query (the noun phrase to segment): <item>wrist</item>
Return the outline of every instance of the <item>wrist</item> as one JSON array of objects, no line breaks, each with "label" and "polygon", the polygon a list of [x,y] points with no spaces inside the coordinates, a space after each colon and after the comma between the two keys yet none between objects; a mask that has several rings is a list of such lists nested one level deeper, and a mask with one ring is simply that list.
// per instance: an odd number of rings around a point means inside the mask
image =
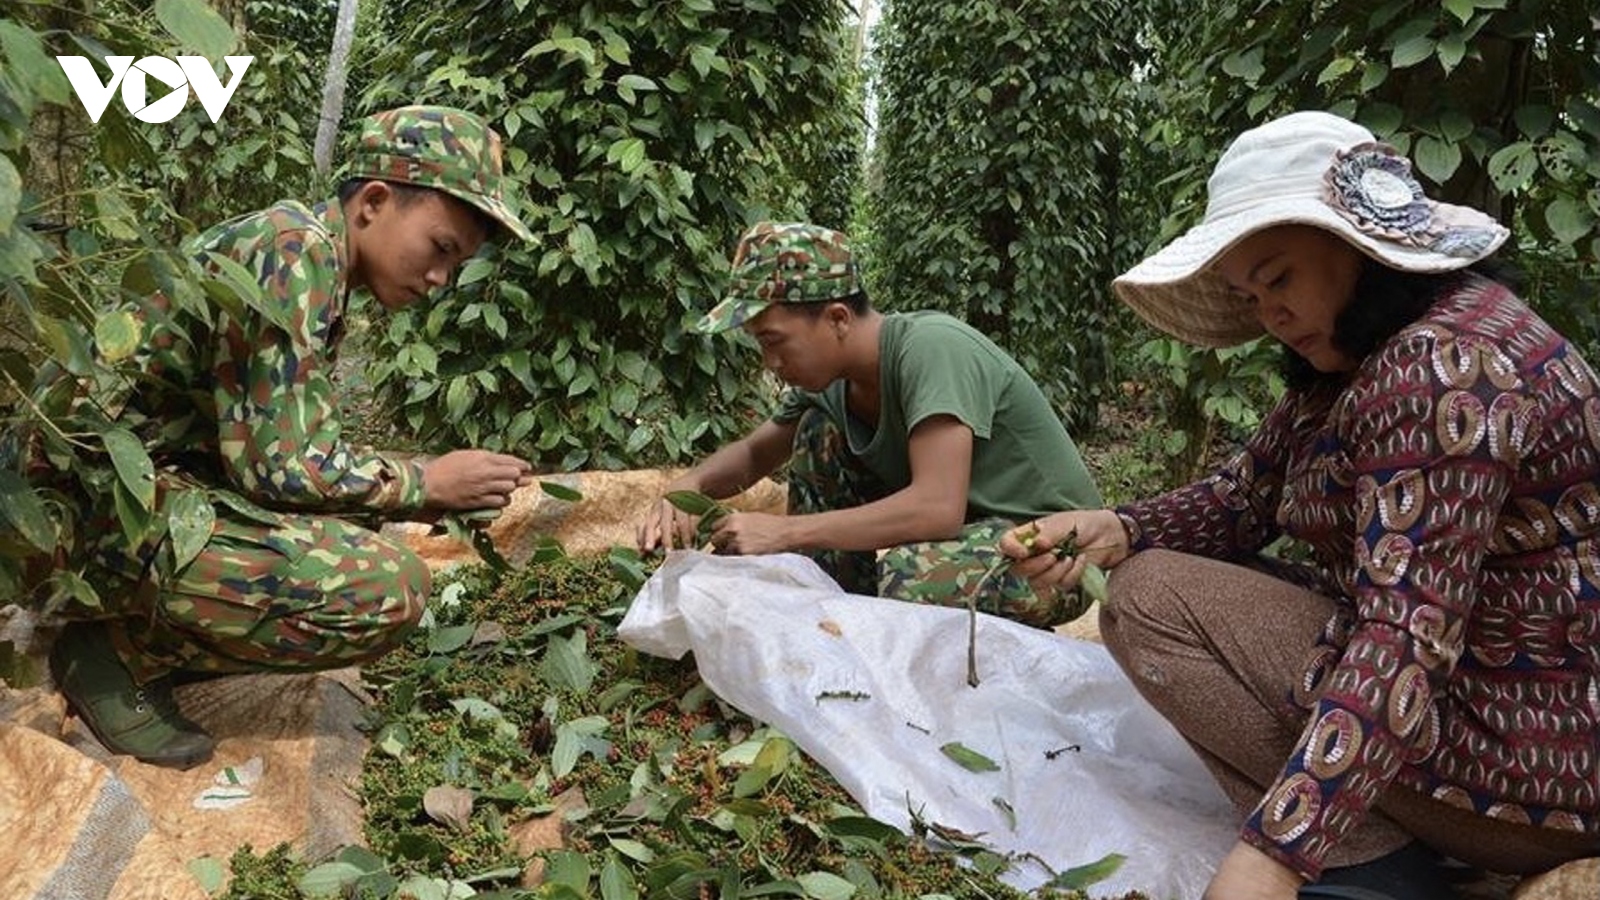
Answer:
[{"label": "wrist", "polygon": [[780,531],[784,552],[800,552],[827,549],[821,545],[820,537],[812,527],[815,517],[811,515],[781,515],[777,517],[781,523]]}]

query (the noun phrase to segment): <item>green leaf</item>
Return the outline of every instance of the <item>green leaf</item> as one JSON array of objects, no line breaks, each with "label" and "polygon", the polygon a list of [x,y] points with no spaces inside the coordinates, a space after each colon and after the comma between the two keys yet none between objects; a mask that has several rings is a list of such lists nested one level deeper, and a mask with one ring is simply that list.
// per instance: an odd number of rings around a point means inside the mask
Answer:
[{"label": "green leaf", "polygon": [[608,836],[610,845],[622,854],[641,863],[648,864],[654,861],[656,857],[655,853],[646,845],[636,840],[631,839]]},{"label": "green leaf", "polygon": [[1600,139],[1600,105],[1576,97],[1568,98],[1564,108],[1566,114],[1584,131],[1594,138]]},{"label": "green leaf", "polygon": [[1264,51],[1262,47],[1257,46],[1234,52],[1224,59],[1222,66],[1224,72],[1253,85],[1261,78],[1265,71],[1263,60]]},{"label": "green leaf", "polygon": [[130,357],[139,348],[143,335],[142,322],[129,311],[121,310],[103,315],[97,319],[94,330],[95,343],[101,355],[107,362],[114,363]]},{"label": "green leaf", "polygon": [[1410,38],[1398,44],[1393,51],[1390,63],[1393,68],[1400,69],[1415,65],[1433,56],[1436,44],[1433,38],[1424,35]]},{"label": "green leaf", "polygon": [[486,722],[497,722],[505,719],[504,712],[495,705],[477,697],[464,697],[450,699],[450,705],[470,721],[481,723]]},{"label": "green leaf", "polygon": [[1516,109],[1513,116],[1519,131],[1530,140],[1537,140],[1546,136],[1554,125],[1556,119],[1555,110],[1550,106],[1543,104],[1525,104]]},{"label": "green leaf", "polygon": [[636,136],[615,141],[609,148],[607,154],[607,161],[618,164],[620,169],[625,173],[631,173],[639,168],[644,162],[646,153],[644,141]]},{"label": "green leaf", "polygon": [[1504,193],[1513,193],[1523,188],[1537,171],[1538,159],[1532,144],[1528,142],[1515,142],[1500,149],[1489,160],[1487,170],[1497,189]]},{"label": "green leaf", "polygon": [[795,756],[794,744],[786,738],[779,736],[771,736],[764,742],[754,761],[753,765],[766,768],[775,776],[784,773]]},{"label": "green leaf", "polygon": [[849,900],[857,891],[857,886],[837,875],[824,871],[816,871],[798,876],[797,880],[805,892],[805,896],[814,900]]},{"label": "green leaf", "polygon": [[1086,596],[1097,602],[1104,604],[1107,598],[1107,575],[1099,565],[1089,563],[1081,577],[1080,585]]},{"label": "green leaf", "polygon": [[13,278],[22,283],[36,286],[40,283],[34,264],[46,254],[40,241],[27,231],[14,230],[9,234],[0,233],[0,278]]},{"label": "green leaf", "polygon": [[1319,86],[1337,80],[1354,69],[1357,60],[1346,56],[1339,56],[1328,63],[1319,74],[1316,81]]},{"label": "green leaf", "polygon": [[545,657],[539,669],[552,688],[567,688],[580,693],[588,691],[599,672],[599,667],[587,652],[587,641],[582,631],[576,631],[568,638],[552,637],[547,647]]},{"label": "green leaf", "polygon": [[456,286],[460,287],[473,284],[486,278],[495,271],[495,264],[489,260],[481,257],[473,257],[465,263],[456,279]]},{"label": "green leaf", "polygon": [[623,75],[619,78],[619,84],[625,86],[634,91],[658,91],[658,85],[651,79],[647,77],[631,73]]},{"label": "green leaf", "polygon": [[701,77],[705,77],[712,68],[721,61],[714,48],[701,44],[696,44],[690,48],[690,64]]},{"label": "green leaf", "polygon": [[363,870],[347,862],[335,861],[317,866],[307,872],[298,880],[297,885],[301,892],[314,898],[339,897],[366,874]]},{"label": "green leaf", "polygon": [[1443,0],[1443,5],[1446,11],[1457,18],[1460,23],[1464,25],[1472,18],[1477,6],[1474,0]]},{"label": "green leaf", "polygon": [[609,744],[597,737],[609,727],[609,722],[604,716],[590,716],[557,725],[555,746],[551,750],[550,763],[552,774],[559,779],[571,773],[584,752],[594,755],[604,753]]},{"label": "green leaf", "polygon": [[[50,351],[51,356],[73,375],[88,376],[93,372],[92,356],[90,343],[83,329],[75,322],[64,322],[41,313],[33,317],[33,326],[40,339]],[[0,252],[6,246],[8,242],[0,242]]]},{"label": "green leaf", "polygon": [[405,760],[413,741],[409,728],[403,722],[391,722],[383,726],[373,740],[373,745],[382,752],[396,759]]},{"label": "green leaf", "polygon": [[13,472],[0,470],[0,515],[31,545],[42,552],[53,552],[56,542],[56,527],[52,522],[43,504],[28,482]]},{"label": "green leaf", "polygon": [[63,570],[54,573],[46,582],[50,589],[45,611],[52,613],[75,607],[75,611],[80,613],[85,610],[100,611],[104,605],[92,585],[75,572]]},{"label": "green leaf", "polygon": [[1123,854],[1111,853],[1092,863],[1067,869],[1048,882],[1049,887],[1065,890],[1081,890],[1106,879],[1118,871],[1127,858]]},{"label": "green leaf", "polygon": [[609,853],[600,873],[599,882],[600,892],[602,900],[636,900],[639,896],[638,888],[630,871],[615,855]]},{"label": "green leaf", "polygon": [[121,482],[128,490],[132,499],[147,511],[153,508],[155,496],[154,466],[141,440],[126,429],[118,427],[106,431],[101,437]]},{"label": "green leaf", "polygon": [[762,790],[771,780],[774,774],[769,768],[759,765],[754,765],[743,770],[736,780],[732,793],[734,798],[743,798],[751,796]]},{"label": "green leaf", "polygon": [[542,491],[550,496],[560,500],[577,503],[583,499],[582,493],[576,489],[554,482],[541,480],[539,484]]},{"label": "green leaf", "polygon": [[1447,142],[1425,134],[1417,142],[1414,148],[1414,159],[1420,171],[1437,184],[1442,184],[1452,176],[1460,165],[1462,156],[1459,144]]},{"label": "green leaf", "polygon": [[463,625],[451,626],[436,629],[428,635],[427,646],[429,652],[435,654],[447,654],[452,653],[466,646],[471,639],[477,627],[476,622]]},{"label": "green leaf", "polygon": [[0,153],[0,240],[4,240],[14,221],[20,204],[22,186],[19,173],[8,156]]},{"label": "green leaf", "polygon": [[1388,66],[1381,62],[1370,62],[1364,67],[1358,91],[1361,95],[1369,95],[1386,81],[1390,70]]},{"label": "green leaf", "polygon": [[420,874],[410,876],[398,886],[398,896],[413,900],[451,900],[454,895],[450,892],[448,883],[443,880]]},{"label": "green leaf", "polygon": [[1441,111],[1439,117],[1439,136],[1447,141],[1458,144],[1464,141],[1473,133],[1475,126],[1470,116],[1458,109],[1448,109]]},{"label": "green leaf", "polygon": [[[54,104],[65,104],[72,98],[72,87],[60,65],[48,54],[36,33],[9,20],[0,20],[0,59],[6,60],[8,64],[5,68],[29,90],[39,98]],[[0,233],[6,229],[0,223]]]},{"label": "green leaf", "polygon": [[1458,66],[1465,56],[1468,49],[1465,36],[1459,33],[1446,36],[1440,40],[1437,49],[1437,56],[1441,66],[1447,75]]},{"label": "green leaf", "polygon": [[635,427],[629,435],[624,448],[624,452],[630,455],[634,455],[650,444],[654,437],[654,430],[648,425],[641,424]]},{"label": "green leaf", "polygon": [[722,508],[720,504],[705,494],[695,491],[682,490],[666,492],[665,499],[676,508],[692,516],[704,516]]},{"label": "green leaf", "polygon": [[98,223],[102,230],[111,237],[120,240],[133,240],[139,238],[141,234],[137,217],[132,208],[123,199],[120,193],[114,190],[98,192],[94,197],[94,203],[99,216]]},{"label": "green leaf", "polygon": [[1583,204],[1571,197],[1563,196],[1557,198],[1547,206],[1544,213],[1546,222],[1556,240],[1565,245],[1572,245],[1587,235],[1594,228],[1594,218]]},{"label": "green leaf", "polygon": [[237,36],[227,21],[203,0],[156,0],[154,10],[157,20],[185,48],[191,48],[199,54],[213,61],[229,54],[236,45]]},{"label": "green leaf", "polygon": [[187,868],[200,884],[202,890],[208,895],[217,895],[226,887],[228,880],[228,871],[223,861],[208,855],[204,855],[191,860],[187,863]]},{"label": "green leaf", "polygon": [[174,557],[174,573],[180,573],[200,554],[212,537],[216,520],[215,511],[207,492],[202,489],[186,489],[178,493],[168,505],[168,531],[171,538]]},{"label": "green leaf", "polygon": [[942,753],[969,771],[976,772],[999,771],[1001,767],[986,756],[970,749],[958,742],[950,742],[939,747]]}]

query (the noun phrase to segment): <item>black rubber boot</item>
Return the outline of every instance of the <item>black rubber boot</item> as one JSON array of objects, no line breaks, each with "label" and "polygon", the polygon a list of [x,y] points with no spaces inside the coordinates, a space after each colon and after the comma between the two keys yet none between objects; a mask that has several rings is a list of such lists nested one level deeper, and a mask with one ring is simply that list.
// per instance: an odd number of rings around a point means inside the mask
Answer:
[{"label": "black rubber boot", "polygon": [[1459,900],[1443,867],[1444,859],[1438,854],[1417,841],[1378,859],[1357,865],[1324,869],[1321,879],[1300,889],[1299,896],[1302,900]]}]

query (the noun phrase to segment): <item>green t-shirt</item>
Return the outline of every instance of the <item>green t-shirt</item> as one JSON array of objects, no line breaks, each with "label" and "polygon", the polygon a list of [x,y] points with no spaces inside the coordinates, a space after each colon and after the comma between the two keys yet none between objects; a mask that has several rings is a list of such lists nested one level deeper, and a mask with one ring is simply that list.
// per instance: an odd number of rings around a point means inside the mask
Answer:
[{"label": "green t-shirt", "polygon": [[910,485],[909,435],[914,426],[930,416],[951,415],[969,427],[974,435],[971,481],[968,492],[967,521],[995,516],[1021,522],[1060,510],[1103,506],[1100,494],[1075,445],[1038,386],[1013,358],[976,329],[944,313],[925,311],[885,315],[880,334],[880,411],[876,426],[852,417],[847,411],[845,379],[836,380],[820,393],[787,390],[773,419],[781,424],[795,422],[807,408],[818,407],[844,428],[850,451],[893,492]]}]

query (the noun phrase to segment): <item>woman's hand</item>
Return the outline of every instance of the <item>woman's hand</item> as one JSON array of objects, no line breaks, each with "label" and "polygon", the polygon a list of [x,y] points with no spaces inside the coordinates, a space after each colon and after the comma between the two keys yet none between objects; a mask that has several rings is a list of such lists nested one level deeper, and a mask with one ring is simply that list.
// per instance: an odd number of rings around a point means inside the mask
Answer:
[{"label": "woman's hand", "polygon": [[1008,530],[1002,537],[999,547],[1002,552],[1016,560],[1012,567],[1014,572],[1028,579],[1035,592],[1042,596],[1045,589],[1056,588],[1065,591],[1076,587],[1090,563],[1109,569],[1128,556],[1127,535],[1119,517],[1111,509],[1063,511]]},{"label": "woman's hand", "polygon": [[1251,845],[1241,841],[1235,844],[1222,861],[1201,900],[1295,900],[1303,880],[1297,873]]}]

